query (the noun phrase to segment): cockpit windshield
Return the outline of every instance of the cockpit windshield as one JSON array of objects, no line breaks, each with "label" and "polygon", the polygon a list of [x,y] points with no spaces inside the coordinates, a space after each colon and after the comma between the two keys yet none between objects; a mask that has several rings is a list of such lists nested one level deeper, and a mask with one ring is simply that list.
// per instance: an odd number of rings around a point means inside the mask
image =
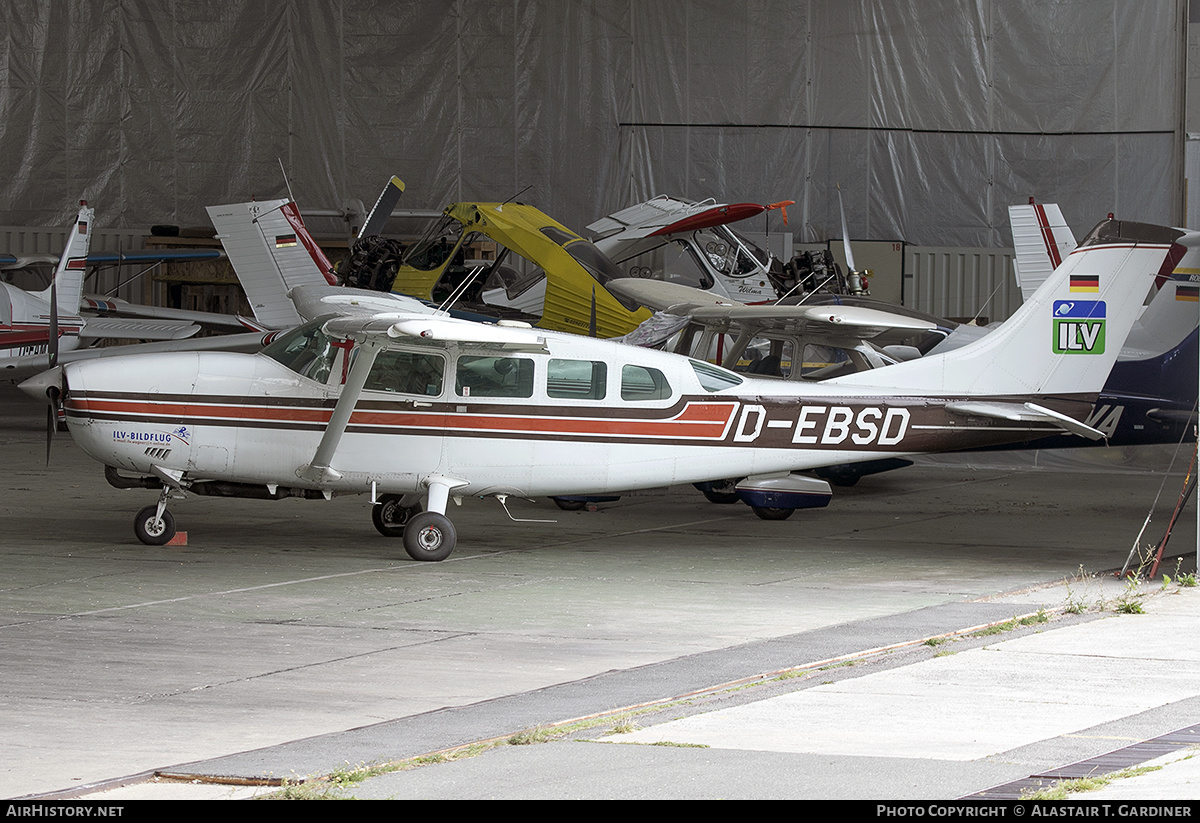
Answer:
[{"label": "cockpit windshield", "polygon": [[459,245],[463,230],[463,225],[457,218],[444,216],[432,223],[422,238],[407,249],[402,258],[402,263],[422,271],[431,271],[441,266],[450,256]]},{"label": "cockpit windshield", "polygon": [[696,246],[702,252],[713,269],[727,276],[752,276],[766,271],[769,266],[769,256],[761,249],[728,227],[722,225],[699,230],[693,235]]},{"label": "cockpit windshield", "polygon": [[324,319],[318,319],[298,327],[286,333],[262,349],[261,353],[303,376],[321,383],[327,382],[337,351],[333,344],[333,339],[322,330]]}]

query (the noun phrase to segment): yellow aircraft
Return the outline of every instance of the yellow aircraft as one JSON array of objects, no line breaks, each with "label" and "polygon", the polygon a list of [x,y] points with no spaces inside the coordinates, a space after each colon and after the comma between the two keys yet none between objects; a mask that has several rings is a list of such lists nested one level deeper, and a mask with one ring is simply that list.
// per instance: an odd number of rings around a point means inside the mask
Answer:
[{"label": "yellow aircraft", "polygon": [[530,206],[515,202],[497,203],[458,203],[448,206],[423,237],[405,251],[391,291],[467,311],[474,310],[493,316],[524,319],[543,329],[572,332],[606,338],[628,334],[652,314],[630,299],[616,296],[607,289],[608,282],[623,277],[619,269],[589,241]]}]

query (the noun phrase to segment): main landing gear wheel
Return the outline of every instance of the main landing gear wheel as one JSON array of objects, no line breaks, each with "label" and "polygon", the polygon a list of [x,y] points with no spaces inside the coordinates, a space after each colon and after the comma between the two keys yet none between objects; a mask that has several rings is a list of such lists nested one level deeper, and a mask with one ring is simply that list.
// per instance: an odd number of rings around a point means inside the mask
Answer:
[{"label": "main landing gear wheel", "polygon": [[374,526],[379,533],[387,537],[400,537],[405,533],[406,525],[413,517],[421,512],[421,506],[403,507],[401,503],[402,497],[398,495],[382,495],[372,508],[372,521]]},{"label": "main landing gear wheel", "polygon": [[405,549],[411,558],[420,561],[442,561],[451,554],[456,544],[456,531],[451,521],[442,514],[426,511],[411,517],[405,527],[403,537]]},{"label": "main landing gear wheel", "polygon": [[161,518],[157,516],[158,506],[155,504],[144,507],[136,516],[134,523],[135,534],[141,542],[147,545],[160,546],[167,544],[176,534],[176,525],[172,514],[164,509]]},{"label": "main landing gear wheel", "polygon": [[586,501],[582,500],[570,500],[557,497],[551,498],[560,510],[567,511],[579,511],[584,509],[586,505]]},{"label": "main landing gear wheel", "polygon": [[766,520],[784,520],[790,517],[796,509],[790,508],[781,508],[767,507],[751,506],[752,509],[759,518]]},{"label": "main landing gear wheel", "polygon": [[740,499],[735,491],[738,480],[734,479],[724,480],[693,484],[705,497],[711,503],[724,505],[736,503]]}]

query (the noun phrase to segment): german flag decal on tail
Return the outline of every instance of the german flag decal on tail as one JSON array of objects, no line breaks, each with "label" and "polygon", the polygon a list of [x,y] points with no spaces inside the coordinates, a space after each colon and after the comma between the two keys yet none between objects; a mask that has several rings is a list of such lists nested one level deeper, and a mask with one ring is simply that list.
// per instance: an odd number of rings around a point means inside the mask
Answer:
[{"label": "german flag decal on tail", "polygon": [[1083,274],[1081,275],[1070,275],[1069,291],[1073,293],[1099,293],[1099,276],[1091,274]]}]

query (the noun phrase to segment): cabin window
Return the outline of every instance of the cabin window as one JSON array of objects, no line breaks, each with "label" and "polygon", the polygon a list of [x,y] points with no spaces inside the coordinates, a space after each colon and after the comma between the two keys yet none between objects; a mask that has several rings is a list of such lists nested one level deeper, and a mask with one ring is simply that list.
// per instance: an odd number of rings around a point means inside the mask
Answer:
[{"label": "cabin window", "polygon": [[723,368],[718,367],[706,362],[691,360],[690,362],[702,386],[706,391],[713,392],[740,385],[743,381],[739,376]]},{"label": "cabin window", "polygon": [[778,378],[786,378],[790,375],[793,364],[793,343],[787,340],[755,338],[743,351],[734,369],[739,373]]},{"label": "cabin window", "polygon": [[640,401],[668,399],[672,393],[671,388],[662,372],[656,369],[634,365],[625,365],[622,370],[621,396],[623,400]]},{"label": "cabin window", "polygon": [[365,390],[433,396],[441,395],[444,367],[444,359],[439,356],[422,353],[384,350],[378,354],[364,386]]},{"label": "cabin window", "polygon": [[533,396],[534,361],[527,358],[483,356],[463,356],[458,359],[456,377],[456,391],[460,397],[517,398],[528,398]]},{"label": "cabin window", "polygon": [[808,344],[803,347],[803,356],[800,366],[800,376],[806,380],[821,380],[856,372],[858,368],[847,350],[837,347],[813,344]]},{"label": "cabin window", "polygon": [[606,393],[607,365],[601,361],[593,361],[558,359],[549,359],[547,374],[547,395],[553,398],[591,400],[602,400]]}]

